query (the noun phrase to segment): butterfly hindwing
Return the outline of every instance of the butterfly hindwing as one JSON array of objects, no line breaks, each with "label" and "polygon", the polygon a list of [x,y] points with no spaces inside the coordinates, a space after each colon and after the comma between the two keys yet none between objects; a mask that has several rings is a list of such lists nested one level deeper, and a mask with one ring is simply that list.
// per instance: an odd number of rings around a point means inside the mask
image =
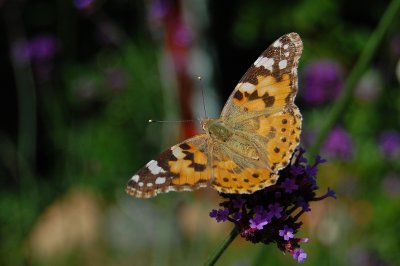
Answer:
[{"label": "butterfly hindwing", "polygon": [[156,196],[158,193],[172,191],[189,191],[197,189],[201,187],[206,187],[209,182],[210,174],[207,151],[207,138],[206,134],[201,134],[194,137],[174,146],[160,154],[157,159],[150,161],[133,176],[129,181],[126,188],[127,193],[133,196],[141,198],[148,198]]},{"label": "butterfly hindwing", "polygon": [[262,160],[248,158],[229,150],[229,145],[217,145],[219,144],[213,146],[212,167],[212,187],[216,189],[218,192],[229,193],[249,194],[275,183],[278,177],[277,174],[269,169],[264,165]]}]

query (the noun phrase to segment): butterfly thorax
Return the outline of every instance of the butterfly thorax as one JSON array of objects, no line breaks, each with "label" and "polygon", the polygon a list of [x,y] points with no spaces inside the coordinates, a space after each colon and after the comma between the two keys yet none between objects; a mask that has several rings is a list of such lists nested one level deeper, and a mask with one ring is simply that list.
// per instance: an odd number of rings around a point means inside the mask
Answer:
[{"label": "butterfly thorax", "polygon": [[216,139],[220,141],[224,142],[228,141],[233,134],[232,130],[230,129],[220,120],[218,119],[206,118],[201,121],[201,122],[203,129],[212,139]]},{"label": "butterfly thorax", "polygon": [[257,150],[257,148],[252,141],[243,135],[237,134],[237,131],[230,127],[219,119],[214,119],[206,118],[201,121],[202,126],[205,131],[210,137],[215,146],[214,145],[214,149],[221,150],[222,149],[230,158],[237,157],[236,155],[257,160],[260,158],[260,154]]}]

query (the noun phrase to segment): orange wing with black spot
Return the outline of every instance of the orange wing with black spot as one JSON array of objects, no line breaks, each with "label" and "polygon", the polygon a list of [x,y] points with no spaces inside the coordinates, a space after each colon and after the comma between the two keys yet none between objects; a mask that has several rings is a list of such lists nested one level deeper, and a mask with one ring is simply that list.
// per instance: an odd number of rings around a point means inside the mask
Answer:
[{"label": "orange wing with black spot", "polygon": [[126,192],[133,196],[141,198],[148,198],[153,197],[162,192],[177,191],[191,191],[199,188],[208,186],[210,178],[211,177],[208,157],[207,138],[207,134],[201,134],[194,137],[174,146],[160,154],[158,158],[149,162],[134,175],[129,181],[126,188]]},{"label": "orange wing with black spot", "polygon": [[[225,158],[227,159],[213,159],[212,183],[212,187],[218,191],[224,193],[250,194],[261,189],[269,186],[275,183],[279,175],[266,167],[260,167],[246,163],[239,159]],[[245,167],[242,163],[247,164]]]},{"label": "orange wing with black spot", "polygon": [[298,79],[297,74],[298,62],[301,55],[303,46],[300,38],[297,33],[290,33],[281,37],[265,50],[249,69],[241,79],[230,96],[221,114],[221,119],[234,122],[240,120],[246,119],[248,117],[260,114],[273,113],[292,108],[294,104],[294,99],[297,93],[298,87]]}]

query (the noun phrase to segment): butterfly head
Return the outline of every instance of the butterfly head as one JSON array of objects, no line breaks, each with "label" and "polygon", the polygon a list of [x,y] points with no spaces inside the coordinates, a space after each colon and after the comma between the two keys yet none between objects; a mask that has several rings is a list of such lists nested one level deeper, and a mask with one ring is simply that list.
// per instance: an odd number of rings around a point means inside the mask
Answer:
[{"label": "butterfly head", "polygon": [[205,117],[203,118],[201,118],[200,121],[201,126],[204,131],[207,132],[209,127],[210,123],[213,123],[211,122],[216,120],[211,118]]},{"label": "butterfly head", "polygon": [[220,119],[205,118],[201,120],[201,124],[203,129],[211,138],[220,140],[221,141],[225,141],[229,139],[231,137],[232,133]]}]

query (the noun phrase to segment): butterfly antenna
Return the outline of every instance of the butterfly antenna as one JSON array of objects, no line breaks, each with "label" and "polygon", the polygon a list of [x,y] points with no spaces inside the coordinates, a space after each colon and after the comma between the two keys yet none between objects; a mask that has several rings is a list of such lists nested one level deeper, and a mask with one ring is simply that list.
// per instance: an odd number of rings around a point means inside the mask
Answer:
[{"label": "butterfly antenna", "polygon": [[[177,123],[182,123],[193,122],[196,120],[167,120],[169,121],[161,120],[157,120],[149,119],[148,122],[151,123],[170,123],[168,122]],[[205,96],[204,89],[201,76],[198,76],[197,78],[201,84],[202,100],[203,102],[204,114],[206,118],[207,116],[205,102]]]},{"label": "butterfly antenna", "polygon": [[173,123],[179,123],[194,122],[194,120],[167,120],[169,121],[163,120],[157,120],[149,119],[148,122],[151,123],[168,123],[172,122]]},{"label": "butterfly antenna", "polygon": [[197,78],[201,84],[200,88],[201,86],[202,97],[204,112],[205,117],[207,117],[205,102],[205,98],[204,87],[203,85],[201,76],[198,76]]}]

